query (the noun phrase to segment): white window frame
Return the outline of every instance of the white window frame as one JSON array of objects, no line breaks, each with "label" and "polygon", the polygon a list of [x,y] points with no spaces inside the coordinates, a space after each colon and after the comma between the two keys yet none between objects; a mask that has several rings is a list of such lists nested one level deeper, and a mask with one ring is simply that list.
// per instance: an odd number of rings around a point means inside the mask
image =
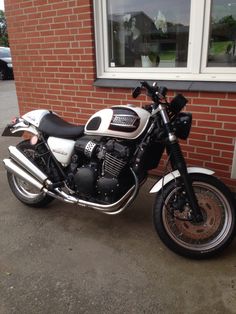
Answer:
[{"label": "white window frame", "polygon": [[106,0],[93,0],[94,4],[95,32],[96,54],[97,78],[110,79],[162,80],[180,80],[203,81],[236,81],[236,67],[207,67],[208,48],[211,7],[211,0],[191,0],[190,21],[188,53],[187,68],[176,67],[170,68],[157,67],[152,68],[132,67],[109,67],[108,44],[108,34],[107,15]]}]

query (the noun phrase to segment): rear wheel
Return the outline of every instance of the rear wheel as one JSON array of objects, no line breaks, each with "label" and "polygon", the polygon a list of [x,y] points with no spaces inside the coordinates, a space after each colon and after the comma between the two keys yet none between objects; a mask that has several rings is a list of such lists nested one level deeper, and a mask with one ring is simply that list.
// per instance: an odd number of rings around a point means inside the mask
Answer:
[{"label": "rear wheel", "polygon": [[[53,198],[49,196],[44,192],[40,191],[36,188],[15,175],[9,172],[7,172],[7,174],[9,185],[14,195],[23,203],[32,207],[41,207],[45,206],[51,202],[54,198]],[[17,148],[23,152],[29,159],[34,160],[35,158],[35,150],[34,146],[32,146],[28,140],[22,142],[17,145]]]},{"label": "rear wheel", "polygon": [[212,256],[220,252],[230,244],[233,238],[235,229],[235,215],[234,200],[230,191],[223,183],[213,176],[198,174],[192,174],[193,187],[201,210],[203,215],[203,222],[197,223],[190,220],[190,209],[185,199],[185,191],[179,180],[176,182],[172,181],[171,183],[164,187],[162,193],[158,194],[154,209],[154,222],[156,230],[162,240],[170,249],[179,254],[187,257],[199,259]]}]

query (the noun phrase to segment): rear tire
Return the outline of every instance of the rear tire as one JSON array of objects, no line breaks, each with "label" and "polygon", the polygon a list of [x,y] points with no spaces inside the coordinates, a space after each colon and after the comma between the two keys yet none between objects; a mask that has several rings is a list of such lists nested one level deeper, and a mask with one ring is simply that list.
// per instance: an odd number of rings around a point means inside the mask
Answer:
[{"label": "rear tire", "polygon": [[[54,200],[55,199],[50,196],[49,196],[44,192],[38,190],[28,183],[9,172],[7,172],[7,176],[9,184],[10,187],[13,193],[17,198],[19,200],[26,205],[33,207],[44,207]],[[32,160],[34,159],[35,150],[34,146],[32,146],[28,140],[22,142],[17,145],[17,148],[25,154],[26,154],[26,156]]]},{"label": "rear tire", "polygon": [[187,206],[182,207],[182,213],[178,210],[171,208],[171,204],[174,204],[174,199],[176,196],[176,192],[180,193],[184,190],[180,183],[180,180],[172,181],[164,187],[162,192],[158,193],[154,208],[154,224],[157,232],[161,239],[167,247],[176,253],[183,256],[196,259],[202,259],[211,257],[221,252],[232,242],[235,231],[235,206],[233,197],[230,191],[221,181],[214,177],[202,174],[191,174],[194,190],[201,210],[204,218],[203,223],[197,223],[187,220],[189,209]]}]

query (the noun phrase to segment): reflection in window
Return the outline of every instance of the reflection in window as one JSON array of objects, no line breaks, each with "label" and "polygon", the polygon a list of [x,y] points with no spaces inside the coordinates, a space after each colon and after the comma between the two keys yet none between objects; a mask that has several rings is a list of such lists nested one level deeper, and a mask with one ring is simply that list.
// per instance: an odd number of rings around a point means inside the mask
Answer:
[{"label": "reflection in window", "polygon": [[190,0],[148,0],[144,2],[143,0],[107,0],[108,15],[109,57],[109,67],[187,67],[189,32],[190,8]]},{"label": "reflection in window", "polygon": [[230,2],[230,0],[212,0],[211,18],[210,33],[209,40],[208,63],[208,67],[227,67],[236,66],[236,2]]}]

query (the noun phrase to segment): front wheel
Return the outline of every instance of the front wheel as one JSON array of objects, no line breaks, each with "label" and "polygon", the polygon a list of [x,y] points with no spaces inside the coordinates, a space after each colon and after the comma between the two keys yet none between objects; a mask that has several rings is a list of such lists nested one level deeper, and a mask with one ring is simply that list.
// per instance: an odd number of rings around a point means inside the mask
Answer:
[{"label": "front wheel", "polygon": [[157,232],[166,246],[178,254],[188,257],[198,259],[207,258],[217,254],[227,247],[231,242],[233,238],[235,229],[235,215],[234,200],[232,195],[228,188],[219,180],[215,177],[202,174],[191,174],[194,189],[200,209],[203,215],[203,222],[199,223],[192,221],[190,214],[191,210],[186,200],[186,196],[183,185],[181,183],[180,179],[171,182],[163,188],[162,192],[157,195],[157,199],[154,208],[154,224]]}]

